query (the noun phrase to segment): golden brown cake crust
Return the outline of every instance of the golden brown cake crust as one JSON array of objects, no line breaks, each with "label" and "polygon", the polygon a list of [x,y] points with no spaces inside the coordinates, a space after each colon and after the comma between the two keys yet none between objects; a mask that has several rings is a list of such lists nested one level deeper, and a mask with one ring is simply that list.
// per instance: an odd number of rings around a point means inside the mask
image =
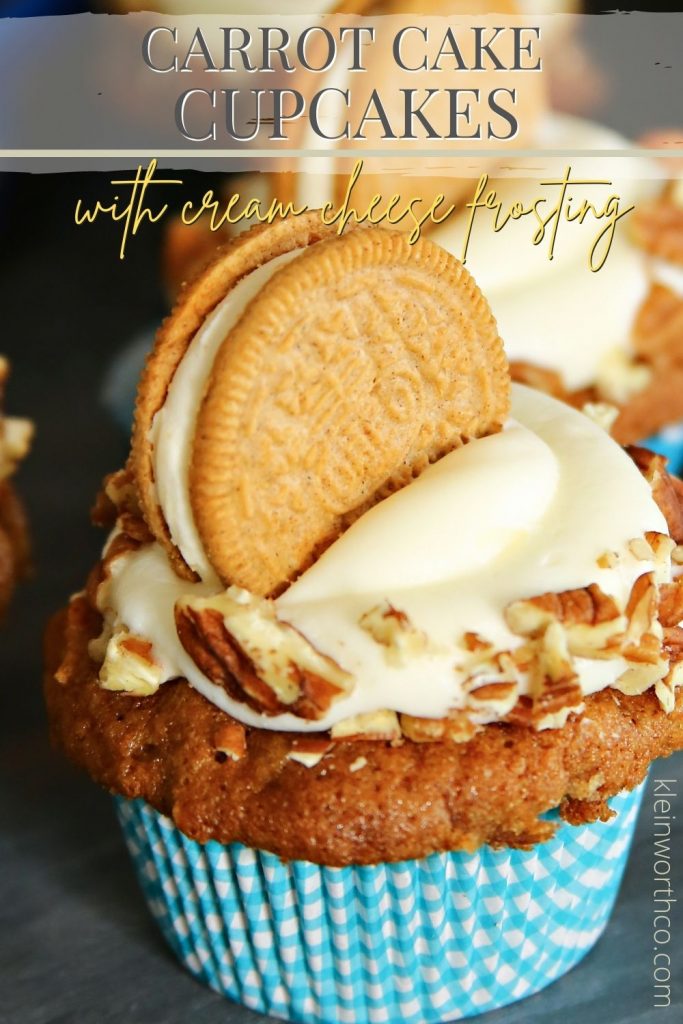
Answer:
[{"label": "golden brown cake crust", "polygon": [[246,753],[236,762],[225,756],[217,739],[235,723],[182,680],[166,684],[153,696],[139,698],[103,691],[97,684],[97,670],[87,654],[88,641],[98,634],[102,620],[82,596],[52,620],[48,630],[45,689],[54,742],[102,785],[129,798],[144,798],[195,840],[238,841],[292,859],[306,859],[331,865],[381,862],[421,857],[438,850],[474,849],[483,843],[527,847],[550,837],[554,827],[537,816],[556,806],[574,825],[608,816],[607,799],[622,789],[635,787],[644,777],[650,761],[683,746],[683,692],[673,713],[664,713],[652,691],[632,698],[607,689],[587,698],[585,713],[570,718],[563,729],[541,731],[508,724],[487,725],[467,743],[391,744],[357,740],[336,742],[315,767],[306,767],[287,758],[296,737],[260,729],[246,731]]}]

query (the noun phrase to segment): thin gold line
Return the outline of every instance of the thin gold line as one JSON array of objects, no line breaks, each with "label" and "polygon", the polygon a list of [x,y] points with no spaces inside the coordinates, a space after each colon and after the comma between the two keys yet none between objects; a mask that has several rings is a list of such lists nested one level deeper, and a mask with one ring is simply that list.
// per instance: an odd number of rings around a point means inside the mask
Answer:
[{"label": "thin gold line", "polygon": [[428,150],[418,149],[407,151],[345,149],[272,151],[263,149],[171,149],[151,151],[147,150],[107,149],[94,150],[74,149],[10,149],[0,150],[0,159],[33,159],[66,158],[91,159],[106,158],[159,159],[182,157],[190,157],[194,159],[272,159],[351,158],[433,159],[498,158],[516,159],[521,158],[558,158],[575,159],[587,157],[637,158],[641,157],[676,158],[683,156],[683,144],[677,144],[680,148],[676,150],[642,148],[579,150],[574,149],[478,150],[462,150],[452,149]]}]

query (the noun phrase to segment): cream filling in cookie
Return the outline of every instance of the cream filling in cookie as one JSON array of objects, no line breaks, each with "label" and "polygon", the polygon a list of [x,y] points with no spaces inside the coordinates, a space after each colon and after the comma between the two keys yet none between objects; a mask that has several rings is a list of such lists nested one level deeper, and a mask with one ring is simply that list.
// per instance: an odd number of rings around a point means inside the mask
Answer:
[{"label": "cream filling in cookie", "polygon": [[[472,632],[498,651],[515,650],[524,640],[510,629],[505,612],[513,602],[550,592],[558,593],[596,583],[623,611],[636,578],[654,569],[663,582],[671,576],[669,563],[659,565],[642,545],[645,532],[669,533],[648,485],[628,456],[601,428],[571,408],[529,388],[513,386],[513,416],[501,433],[477,440],[445,456],[415,481],[362,515],[273,605],[279,619],[294,626],[317,652],[347,672],[350,686],[322,717],[310,722],[288,712],[267,717],[253,710],[207,679],[179,641],[173,612],[176,602],[220,594],[215,582],[189,583],[176,577],[162,548],[154,542],[117,560],[108,586],[105,611],[115,630],[122,627],[151,642],[162,680],[183,676],[211,702],[249,726],[297,731],[320,731],[351,717],[387,710],[436,719],[466,705],[472,655],[463,638]],[[613,684],[629,667],[622,656],[573,659],[584,695]],[[387,628],[386,609],[402,614],[398,635]],[[233,604],[248,603],[250,595],[231,587]],[[518,693],[529,692],[532,680],[521,677]],[[494,720],[502,714],[489,708],[479,720]]]},{"label": "cream filling in cookie", "polygon": [[164,404],[154,417],[151,433],[155,482],[158,497],[172,540],[189,566],[204,580],[217,582],[217,578],[205,554],[191,509],[189,491],[189,472],[194,434],[194,426],[214,360],[219,348],[250,302],[268,282],[275,272],[300,254],[300,249],[279,256],[253,271],[236,284],[206,320],[194,337],[175,373]]}]

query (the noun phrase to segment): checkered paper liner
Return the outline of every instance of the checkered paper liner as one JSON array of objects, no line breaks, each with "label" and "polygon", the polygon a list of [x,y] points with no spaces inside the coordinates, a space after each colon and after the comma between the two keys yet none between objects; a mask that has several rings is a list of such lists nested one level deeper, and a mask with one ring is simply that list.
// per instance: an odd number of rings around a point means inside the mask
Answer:
[{"label": "checkered paper liner", "polygon": [[301,861],[284,863],[277,856],[235,844],[197,844],[144,802],[116,799],[119,817],[147,902],[168,943],[191,973],[217,991],[254,1010],[305,1024],[424,1024],[473,1016],[533,994],[568,971],[591,949],[606,925],[619,887],[642,796],[642,787],[612,800],[617,816],[608,822],[576,827],[562,824],[552,840],[529,851],[481,849],[476,853],[435,854],[421,860],[361,867],[328,868]]},{"label": "checkered paper liner", "polygon": [[655,451],[667,457],[669,461],[668,471],[679,476],[683,475],[683,423],[664,428],[656,434],[641,442],[642,446]]}]

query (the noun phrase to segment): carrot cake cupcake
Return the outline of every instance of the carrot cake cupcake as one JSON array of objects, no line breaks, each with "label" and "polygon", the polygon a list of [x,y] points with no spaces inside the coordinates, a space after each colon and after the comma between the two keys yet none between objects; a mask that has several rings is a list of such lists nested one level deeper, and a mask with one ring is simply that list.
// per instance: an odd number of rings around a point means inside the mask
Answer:
[{"label": "carrot cake cupcake", "polygon": [[439,245],[378,228],[358,228],[339,237],[313,213],[240,235],[185,292],[162,327],[140,382],[130,461],[106,481],[94,517],[111,532],[86,586],[48,628],[45,690],[54,740],[71,758],[116,795],[123,828],[153,914],[185,966],[216,989],[262,1012],[306,1022],[444,1021],[498,1007],[538,990],[573,966],[602,934],[619,886],[648,763],[683,746],[681,544],[683,537],[682,485],[666,473],[665,460],[642,449],[624,450],[595,422],[553,397],[511,382],[502,342],[487,302],[467,271]]}]

